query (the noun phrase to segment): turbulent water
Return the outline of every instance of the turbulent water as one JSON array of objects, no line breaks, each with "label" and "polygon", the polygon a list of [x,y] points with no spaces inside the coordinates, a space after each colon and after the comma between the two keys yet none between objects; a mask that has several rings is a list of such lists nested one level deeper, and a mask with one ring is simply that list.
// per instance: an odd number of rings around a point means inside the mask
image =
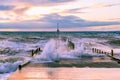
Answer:
[{"label": "turbulent water", "polygon": [[[20,64],[24,61],[30,59],[32,60],[30,61],[33,62],[40,63],[51,62],[58,59],[63,58],[81,58],[81,56],[101,56],[103,55],[93,54],[91,48],[94,47],[103,50],[107,52],[110,52],[111,49],[114,49],[115,52],[117,57],[119,57],[120,47],[119,48],[120,42],[120,32],[61,32],[60,35],[62,37],[66,37],[70,39],[75,45],[75,49],[73,50],[69,50],[67,47],[67,41],[62,41],[61,39],[55,38],[57,37],[56,32],[0,32],[0,74],[2,75],[4,74],[8,75],[8,73],[14,72],[17,68],[19,64]],[[31,59],[31,56],[31,51],[39,47],[44,51],[40,54],[42,55],[38,55],[33,59]],[[0,77],[2,79],[1,75]],[[4,78],[3,80],[6,78],[2,77]]]}]

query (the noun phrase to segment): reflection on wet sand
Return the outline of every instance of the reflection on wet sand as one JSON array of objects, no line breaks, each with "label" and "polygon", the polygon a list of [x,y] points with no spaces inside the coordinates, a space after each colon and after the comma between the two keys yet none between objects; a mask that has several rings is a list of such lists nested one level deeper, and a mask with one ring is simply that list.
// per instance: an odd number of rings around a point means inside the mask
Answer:
[{"label": "reflection on wet sand", "polygon": [[106,68],[99,68],[101,69],[95,68],[37,68],[31,67],[27,67],[25,68],[21,71],[17,71],[10,76],[8,80],[119,80],[120,78],[120,69],[118,68],[110,68],[112,69]]},{"label": "reflection on wet sand", "polygon": [[120,78],[120,64],[119,64],[116,62],[110,59],[109,57],[105,56],[97,56],[99,57],[91,56],[82,56],[81,58],[75,59],[60,59],[60,62],[58,63],[54,62],[44,63],[36,63],[32,62],[21,70],[20,71],[18,70],[11,75],[10,76],[8,79],[9,80],[119,80]]}]

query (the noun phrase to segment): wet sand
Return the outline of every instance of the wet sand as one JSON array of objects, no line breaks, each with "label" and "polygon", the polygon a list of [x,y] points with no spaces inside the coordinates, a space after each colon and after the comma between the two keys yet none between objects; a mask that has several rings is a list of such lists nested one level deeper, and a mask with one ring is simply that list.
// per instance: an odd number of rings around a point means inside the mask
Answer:
[{"label": "wet sand", "polygon": [[43,63],[35,63],[31,62],[28,66],[25,67],[35,67],[33,66],[38,67],[49,67],[53,68],[60,67],[72,67],[81,68],[85,67],[96,68],[120,68],[120,64],[116,61],[113,60],[109,57],[105,56],[99,57],[101,56],[97,57],[91,57],[93,56],[89,57],[83,56],[83,57],[76,59],[60,59],[60,61],[59,62],[55,62]]},{"label": "wet sand", "polygon": [[119,80],[120,78],[120,69],[118,68],[70,68],[72,67],[68,68],[53,68],[43,67],[39,67],[33,66],[35,67],[27,67],[20,71],[17,71],[11,75],[8,79],[9,80]]},{"label": "wet sand", "polygon": [[111,60],[109,57],[104,56],[102,57],[83,57],[79,59],[62,59],[58,62],[42,63],[35,63],[31,62],[31,63],[20,70],[20,71],[18,70],[11,75],[8,79],[9,80],[119,80],[120,78],[120,64],[119,64],[115,61]]}]

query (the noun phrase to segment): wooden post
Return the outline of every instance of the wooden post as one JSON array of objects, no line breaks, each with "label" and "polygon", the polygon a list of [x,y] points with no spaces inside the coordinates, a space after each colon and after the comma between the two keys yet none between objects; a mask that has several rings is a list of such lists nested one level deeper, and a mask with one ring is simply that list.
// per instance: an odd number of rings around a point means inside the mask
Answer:
[{"label": "wooden post", "polygon": [[96,52],[97,54],[97,50],[96,48]]},{"label": "wooden post", "polygon": [[96,52],[96,48],[94,48],[94,52]]},{"label": "wooden post", "polygon": [[98,53],[100,53],[100,50],[98,48]]},{"label": "wooden post", "polygon": [[32,50],[32,53],[31,55],[33,58],[34,54],[34,50]]},{"label": "wooden post", "polygon": [[21,64],[20,66],[19,64],[18,69],[21,70],[22,68]]},{"label": "wooden post", "polygon": [[102,54],[105,52],[101,51]]},{"label": "wooden post", "polygon": [[101,54],[103,54],[103,51],[101,49]]},{"label": "wooden post", "polygon": [[34,54],[37,54],[39,52],[38,49],[39,48],[36,49]]},{"label": "wooden post", "polygon": [[102,49],[101,51],[101,55],[103,53]]},{"label": "wooden post", "polygon": [[114,53],[112,49],[111,52],[111,56],[114,56]]},{"label": "wooden post", "polygon": [[17,67],[19,68],[17,69],[22,70],[22,68],[30,63],[30,61],[26,61],[24,62]]},{"label": "wooden post", "polygon": [[94,48],[92,48],[92,52],[94,53]]},{"label": "wooden post", "polygon": [[38,50],[41,51],[40,47],[39,46]]},{"label": "wooden post", "polygon": [[36,54],[38,53],[38,48],[37,47],[35,55]]},{"label": "wooden post", "polygon": [[99,50],[97,48],[97,53],[99,53]]},{"label": "wooden post", "polygon": [[98,53],[101,53],[101,50],[98,49]]},{"label": "wooden post", "polygon": [[95,49],[95,54],[96,52],[96,47]]},{"label": "wooden post", "polygon": [[104,54],[107,54],[107,52],[104,52]]},{"label": "wooden post", "polygon": [[102,49],[101,51],[101,55],[103,53]]}]

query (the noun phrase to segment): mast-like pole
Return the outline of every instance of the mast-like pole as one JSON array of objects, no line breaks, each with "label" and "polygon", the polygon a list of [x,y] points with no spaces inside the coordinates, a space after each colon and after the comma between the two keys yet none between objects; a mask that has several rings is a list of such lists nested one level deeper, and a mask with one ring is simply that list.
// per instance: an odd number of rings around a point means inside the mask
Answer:
[{"label": "mast-like pole", "polygon": [[59,31],[60,33],[59,28],[59,23],[57,23],[57,36],[59,39]]},{"label": "mast-like pole", "polygon": [[[60,33],[59,28],[59,23],[57,23],[57,36],[56,49],[57,52],[57,48],[59,47],[59,33],[60,35],[59,31]],[[57,60],[56,60],[58,63],[59,57],[58,52],[56,58],[57,56]]]}]

